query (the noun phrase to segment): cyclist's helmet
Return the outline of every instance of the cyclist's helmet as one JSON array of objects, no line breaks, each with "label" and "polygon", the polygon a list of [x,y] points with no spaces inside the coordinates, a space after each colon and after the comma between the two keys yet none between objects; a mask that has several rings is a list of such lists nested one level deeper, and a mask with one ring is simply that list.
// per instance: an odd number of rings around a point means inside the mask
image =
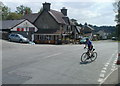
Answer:
[{"label": "cyclist's helmet", "polygon": [[86,41],[90,40],[88,39],[90,38],[86,38]]}]

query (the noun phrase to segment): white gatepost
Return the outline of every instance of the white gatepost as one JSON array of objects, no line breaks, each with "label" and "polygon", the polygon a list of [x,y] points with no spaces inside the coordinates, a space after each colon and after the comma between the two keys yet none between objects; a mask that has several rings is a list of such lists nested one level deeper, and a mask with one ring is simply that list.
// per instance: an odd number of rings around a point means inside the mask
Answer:
[{"label": "white gatepost", "polygon": [[34,41],[34,34],[32,34],[32,41]]}]

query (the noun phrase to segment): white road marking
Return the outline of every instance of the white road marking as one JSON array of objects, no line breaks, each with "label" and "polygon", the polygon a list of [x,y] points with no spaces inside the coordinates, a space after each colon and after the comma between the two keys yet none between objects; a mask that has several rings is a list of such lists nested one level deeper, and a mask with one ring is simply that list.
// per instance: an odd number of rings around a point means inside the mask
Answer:
[{"label": "white road marking", "polygon": [[105,68],[106,67],[110,64],[105,64]]},{"label": "white road marking", "polygon": [[115,59],[114,63],[115,65],[117,61]]},{"label": "white road marking", "polygon": [[112,68],[111,71],[114,71],[116,69]]},{"label": "white road marking", "polygon": [[106,79],[116,70],[118,69],[116,69],[112,71],[107,75],[109,76],[104,77],[106,78],[102,80],[100,84],[100,85],[103,84]]},{"label": "white road marking", "polygon": [[104,78],[105,75],[101,73],[100,76],[100,78]]},{"label": "white road marking", "polygon": [[117,65],[113,63],[113,66]]},{"label": "white road marking", "polygon": [[[116,67],[115,64],[117,60],[117,58],[115,58],[114,62],[113,63],[111,67],[112,67],[111,70],[110,74],[109,73],[107,77],[105,77],[106,71],[108,66],[108,67],[113,58],[116,54],[117,53],[117,49],[114,54],[112,54],[111,58],[109,59],[102,69],[100,74],[100,76],[98,80],[99,83],[101,83],[99,84],[101,86],[102,83],[104,83],[104,82],[111,74],[114,70],[117,70],[115,69]],[[117,57],[117,56],[116,57]],[[105,77],[105,78],[104,77]]]},{"label": "white road marking", "polygon": [[106,63],[108,65],[111,63]]},{"label": "white road marking", "polygon": [[103,78],[99,78],[98,82],[102,82],[103,80]]},{"label": "white road marking", "polygon": [[103,70],[107,70],[106,66],[105,68],[104,66]]},{"label": "white road marking", "polygon": [[106,73],[106,71],[104,70],[102,70],[101,73]]}]

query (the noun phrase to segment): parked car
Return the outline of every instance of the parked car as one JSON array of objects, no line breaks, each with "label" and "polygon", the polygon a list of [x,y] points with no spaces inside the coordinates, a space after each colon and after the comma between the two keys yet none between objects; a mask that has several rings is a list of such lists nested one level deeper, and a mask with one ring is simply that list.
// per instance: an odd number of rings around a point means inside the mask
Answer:
[{"label": "parked car", "polygon": [[86,42],[86,38],[87,38],[89,37],[85,37],[80,40],[80,44],[85,44]]},{"label": "parked car", "polygon": [[35,45],[35,43],[31,41],[29,41],[29,44]]},{"label": "parked car", "polygon": [[30,41],[28,39],[23,36],[19,34],[11,33],[8,37],[9,41],[13,41],[22,43],[25,42],[23,43],[28,43]]},{"label": "parked car", "polygon": [[117,40],[117,37],[112,37],[112,40]]}]

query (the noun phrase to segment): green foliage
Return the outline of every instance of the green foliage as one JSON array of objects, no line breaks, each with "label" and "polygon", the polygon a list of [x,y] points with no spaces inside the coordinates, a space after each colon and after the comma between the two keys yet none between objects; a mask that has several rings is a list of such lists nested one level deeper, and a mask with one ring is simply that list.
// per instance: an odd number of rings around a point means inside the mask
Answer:
[{"label": "green foliage", "polygon": [[111,33],[115,32],[115,26],[96,26],[88,25],[93,28],[94,28],[94,31],[97,32],[101,30],[107,32],[107,33]]},{"label": "green foliage", "polygon": [[119,1],[115,3],[114,6],[117,11],[117,13],[115,21],[119,24],[120,24],[120,1]]},{"label": "green foliage", "polygon": [[4,6],[0,8],[2,8],[2,19],[5,20],[6,20],[8,16],[10,13],[10,8],[6,7],[8,6]]},{"label": "green foliage", "polygon": [[31,8],[21,5],[15,8],[17,9],[16,13],[21,14],[23,15],[32,13],[32,12]]},{"label": "green foliage", "polygon": [[2,20],[2,6],[0,6],[0,20]]},{"label": "green foliage", "polygon": [[120,1],[116,1],[114,4],[115,9],[117,10],[117,14],[115,20],[117,23],[116,28],[116,32],[119,42],[120,40]]},{"label": "green foliage", "polygon": [[116,32],[119,42],[120,40],[120,24],[117,24],[116,27]]},{"label": "green foliage", "polygon": [[76,26],[80,26],[79,25],[76,19],[71,19],[71,20]]},{"label": "green foliage", "polygon": [[40,13],[44,10],[43,9],[42,7],[38,13]]},{"label": "green foliage", "polygon": [[20,19],[24,14],[28,14],[32,13],[32,10],[28,7],[26,7],[22,5],[18,6],[20,7],[16,7],[17,11],[16,12],[12,12],[9,10],[11,9],[6,6],[0,6],[0,10],[3,10],[1,11],[3,12],[0,11],[0,16],[3,16],[1,17],[0,18],[0,20],[9,20]]},{"label": "green foliage", "polygon": [[18,14],[14,12],[12,12],[7,16],[7,20],[11,20],[20,19],[22,16],[22,14]]}]

